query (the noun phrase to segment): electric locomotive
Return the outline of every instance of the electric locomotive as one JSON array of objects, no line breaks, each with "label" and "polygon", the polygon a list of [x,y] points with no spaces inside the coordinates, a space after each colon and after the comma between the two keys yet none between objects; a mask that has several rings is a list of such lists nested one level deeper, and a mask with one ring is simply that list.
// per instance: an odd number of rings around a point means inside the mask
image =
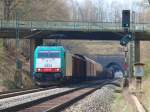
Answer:
[{"label": "electric locomotive", "polygon": [[65,71],[64,70],[65,65],[64,64],[64,53],[65,49],[61,46],[39,46],[35,49],[34,56],[34,70],[33,77],[36,83],[36,84],[41,85],[47,85],[51,83],[52,83],[52,81],[54,82],[62,80]]}]

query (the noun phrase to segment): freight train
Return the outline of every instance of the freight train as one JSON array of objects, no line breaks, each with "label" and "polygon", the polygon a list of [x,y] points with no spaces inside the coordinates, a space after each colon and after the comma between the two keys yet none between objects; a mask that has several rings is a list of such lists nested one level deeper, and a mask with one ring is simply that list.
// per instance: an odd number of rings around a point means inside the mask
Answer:
[{"label": "freight train", "polygon": [[77,54],[73,54],[71,53],[62,46],[39,46],[35,49],[34,54],[34,68],[33,77],[35,81],[36,84],[40,86],[45,86],[60,82],[78,82],[86,80],[96,79],[96,78],[100,77],[101,73],[102,73],[103,69],[102,65],[82,55]]}]

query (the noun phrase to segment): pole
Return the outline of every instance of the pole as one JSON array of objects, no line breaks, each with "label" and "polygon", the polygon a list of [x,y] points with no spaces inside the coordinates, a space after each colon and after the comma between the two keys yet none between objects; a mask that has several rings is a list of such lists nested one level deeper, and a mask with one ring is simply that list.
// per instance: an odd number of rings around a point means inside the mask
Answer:
[{"label": "pole", "polygon": [[18,78],[17,86],[22,88],[23,87],[22,84],[22,64],[20,60],[19,59],[19,40],[20,34],[19,21],[19,13],[20,12],[16,11],[16,70],[17,80]]},{"label": "pole", "polygon": [[128,80],[128,62],[127,57],[128,59],[127,55],[128,57],[128,47],[126,46],[124,47],[125,57],[125,67],[124,78],[124,82],[123,86],[126,87],[130,86],[129,85]]},{"label": "pole", "polygon": [[132,35],[133,39],[130,43],[130,47],[129,45],[130,49],[130,56],[129,54],[130,59],[129,57],[130,63],[130,70],[129,68],[130,74],[130,82],[133,76],[133,65],[135,62],[135,54],[134,56],[135,52],[134,54],[135,50],[135,42],[134,44],[135,38],[135,13],[136,12],[132,11]]},{"label": "pole", "polygon": [[124,48],[125,56],[125,78],[128,76],[127,71],[128,67],[127,64],[128,66],[127,59],[128,49],[126,45]]}]

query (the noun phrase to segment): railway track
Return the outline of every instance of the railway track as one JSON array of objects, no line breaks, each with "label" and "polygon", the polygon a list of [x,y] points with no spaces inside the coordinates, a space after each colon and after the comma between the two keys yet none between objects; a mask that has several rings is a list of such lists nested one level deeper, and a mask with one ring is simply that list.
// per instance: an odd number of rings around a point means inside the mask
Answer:
[{"label": "railway track", "polygon": [[70,92],[72,93],[65,94],[61,96],[51,99],[47,101],[34,106],[32,106],[28,108],[18,111],[21,112],[56,112],[60,111],[69,106],[75,102],[79,100],[89,94],[93,92],[100,87],[98,86],[94,86],[96,87],[90,87],[82,89],[80,89],[76,91]]},{"label": "railway track", "polygon": [[111,82],[109,81],[100,81],[102,82],[89,84],[86,85],[71,89],[65,90],[67,91],[59,92],[56,94],[47,96],[47,97],[40,98],[36,100],[31,101],[26,103],[21,104],[7,108],[1,109],[1,110],[9,112],[15,111],[24,112],[49,112],[58,111],[62,110],[70,105],[86,96],[98,89],[102,87],[105,84]]},{"label": "railway track", "polygon": [[8,97],[3,99],[0,99],[0,111],[5,112],[17,112],[15,111],[24,112],[48,112],[59,111],[64,109],[72,104],[77,101],[88,95],[96,90],[100,88],[104,85],[111,82],[110,80],[106,81],[101,81],[94,83],[88,83],[84,85],[84,84],[77,87],[72,86],[68,87],[64,87],[51,89],[43,91],[39,91],[34,93],[25,93],[25,94],[12,97]]},{"label": "railway track", "polygon": [[31,89],[19,90],[12,92],[5,92],[1,94],[0,95],[0,99],[12,97],[25,94],[37,92],[42,91],[49,89],[52,89],[58,87],[56,86],[51,86],[53,87],[43,88],[35,88]]}]

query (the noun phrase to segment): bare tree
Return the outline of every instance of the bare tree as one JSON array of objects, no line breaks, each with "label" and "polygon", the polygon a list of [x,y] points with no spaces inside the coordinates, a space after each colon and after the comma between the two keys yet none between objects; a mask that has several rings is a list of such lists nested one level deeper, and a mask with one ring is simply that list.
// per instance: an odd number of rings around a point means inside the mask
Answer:
[{"label": "bare tree", "polygon": [[11,17],[11,6],[14,1],[15,0],[3,0],[4,6],[4,19],[9,20]]},{"label": "bare tree", "polygon": [[113,1],[111,4],[111,16],[109,16],[113,19],[111,20],[115,22],[120,22],[121,20],[121,16],[122,8],[120,6],[122,5],[118,2]]},{"label": "bare tree", "polygon": [[32,19],[43,20],[68,20],[70,17],[69,13],[68,6],[66,3],[67,0],[43,0],[45,1],[39,0],[32,0]]},{"label": "bare tree", "polygon": [[0,19],[4,18],[4,5],[3,0],[0,0]]}]

